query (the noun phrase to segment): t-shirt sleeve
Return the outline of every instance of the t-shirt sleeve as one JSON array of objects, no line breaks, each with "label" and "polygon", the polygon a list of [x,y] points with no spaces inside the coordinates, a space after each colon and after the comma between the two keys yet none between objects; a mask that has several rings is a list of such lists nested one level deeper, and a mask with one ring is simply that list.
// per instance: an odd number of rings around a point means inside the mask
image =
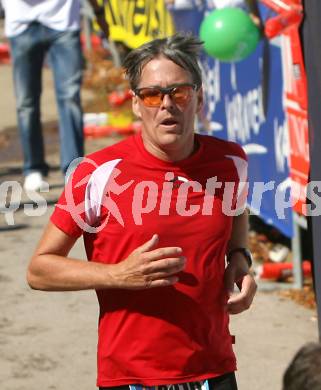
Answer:
[{"label": "t-shirt sleeve", "polygon": [[86,190],[89,180],[94,169],[93,165],[85,161],[80,163],[73,173],[69,178],[64,190],[60,197],[50,218],[51,222],[58,228],[68,235],[77,238],[81,236],[86,229],[87,224],[85,208],[86,198]]}]

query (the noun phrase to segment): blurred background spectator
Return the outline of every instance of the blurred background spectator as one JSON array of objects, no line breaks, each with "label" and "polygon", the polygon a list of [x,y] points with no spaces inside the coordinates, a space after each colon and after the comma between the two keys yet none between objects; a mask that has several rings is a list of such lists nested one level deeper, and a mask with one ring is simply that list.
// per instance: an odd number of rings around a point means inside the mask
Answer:
[{"label": "blurred background spectator", "polygon": [[[80,41],[80,14],[81,0],[54,0],[50,1],[24,0],[11,1],[2,0],[5,12],[5,33],[9,40],[11,51],[16,100],[17,116],[24,159],[23,170],[25,178],[24,185],[25,191],[37,191],[46,186],[44,178],[48,173],[49,168],[46,162],[41,122],[40,103],[42,87],[41,77],[43,64],[47,56],[54,75],[56,97],[59,115],[59,120],[61,167],[62,172],[66,174],[69,164],[75,159],[84,155],[83,123],[80,93],[82,78],[83,60]],[[104,8],[99,5],[96,0],[90,0],[98,23],[108,37],[108,26],[106,22]]]},{"label": "blurred background spectator", "polygon": [[1,19],[4,18],[4,10],[2,5],[2,1],[0,0],[0,17]]}]

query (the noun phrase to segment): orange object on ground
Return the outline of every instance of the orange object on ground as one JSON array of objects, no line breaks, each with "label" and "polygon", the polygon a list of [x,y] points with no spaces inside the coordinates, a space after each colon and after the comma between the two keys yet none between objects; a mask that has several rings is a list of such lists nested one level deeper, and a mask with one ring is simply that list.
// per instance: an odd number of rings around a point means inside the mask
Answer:
[{"label": "orange object on ground", "polygon": [[135,122],[125,126],[120,126],[118,127],[109,125],[103,126],[86,126],[84,129],[84,134],[85,138],[97,138],[112,135],[110,134],[130,135],[135,133],[141,130],[141,123],[139,122]]},{"label": "orange object on ground", "polygon": [[[101,38],[97,35],[92,33],[90,37],[91,45],[93,49],[102,48],[102,42]],[[84,34],[81,34],[80,39],[83,50],[86,48],[86,38]]]},{"label": "orange object on ground", "polygon": [[97,138],[111,135],[112,131],[111,130],[111,126],[100,126],[90,125],[84,127],[84,134],[85,138]]},{"label": "orange object on ground", "polygon": [[[293,263],[276,263],[268,262],[259,267],[258,274],[261,279],[268,279],[277,280],[286,278],[293,275]],[[302,268],[304,276],[311,276],[311,265],[310,261],[303,261]]]},{"label": "orange object on ground", "polygon": [[128,89],[124,91],[115,91],[109,94],[108,97],[109,104],[113,106],[120,106],[132,98],[132,94],[130,90]]},{"label": "orange object on ground", "polygon": [[9,45],[5,43],[0,43],[0,64],[6,64],[10,63],[10,52]]}]

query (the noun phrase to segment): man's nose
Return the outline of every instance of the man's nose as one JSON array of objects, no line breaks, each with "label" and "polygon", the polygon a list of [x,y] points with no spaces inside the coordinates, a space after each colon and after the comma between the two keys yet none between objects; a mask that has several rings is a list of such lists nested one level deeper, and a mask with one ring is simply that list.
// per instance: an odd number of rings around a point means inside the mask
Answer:
[{"label": "man's nose", "polygon": [[161,106],[165,108],[167,108],[174,107],[174,103],[170,95],[171,94],[164,94],[162,101],[162,105]]}]

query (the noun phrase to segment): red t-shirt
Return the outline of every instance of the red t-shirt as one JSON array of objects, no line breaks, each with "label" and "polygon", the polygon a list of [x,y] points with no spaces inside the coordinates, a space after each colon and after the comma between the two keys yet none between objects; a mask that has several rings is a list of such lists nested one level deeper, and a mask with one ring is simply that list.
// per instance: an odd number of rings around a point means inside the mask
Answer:
[{"label": "red t-shirt", "polygon": [[232,339],[228,329],[229,319],[224,307],[227,297],[223,284],[226,246],[230,236],[232,224],[231,212],[222,212],[223,199],[227,210],[244,208],[244,199],[238,204],[238,198],[244,198],[244,191],[238,183],[246,180],[247,162],[242,148],[234,143],[207,136],[195,135],[199,148],[193,155],[186,159],[174,163],[161,160],[146,152],[140,133],[121,142],[90,155],[78,166],[60,199],[51,218],[52,222],[68,235],[78,237],[83,234],[88,259],[103,263],[113,264],[122,261],[135,249],[151,238],[155,232],[159,235],[159,247],[180,246],[187,261],[185,270],[179,274],[179,280],[174,286],[142,290],[109,289],[97,291],[100,308],[98,352],[98,386],[115,386],[127,384],[141,384],[149,386],[195,381],[217,376],[237,369],[232,347]]}]

